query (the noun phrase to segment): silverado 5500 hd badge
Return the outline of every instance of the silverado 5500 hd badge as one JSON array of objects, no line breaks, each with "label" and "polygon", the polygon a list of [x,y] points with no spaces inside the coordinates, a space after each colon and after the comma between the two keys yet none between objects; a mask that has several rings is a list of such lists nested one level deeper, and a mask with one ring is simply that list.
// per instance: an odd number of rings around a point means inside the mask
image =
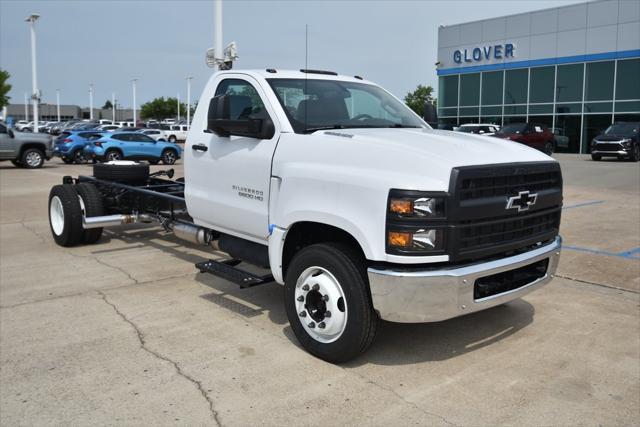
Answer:
[{"label": "silverado 5500 hd badge", "polygon": [[232,190],[237,191],[239,196],[250,199],[260,201],[260,202],[264,201],[264,193],[262,190],[258,190],[238,185],[232,185]]}]

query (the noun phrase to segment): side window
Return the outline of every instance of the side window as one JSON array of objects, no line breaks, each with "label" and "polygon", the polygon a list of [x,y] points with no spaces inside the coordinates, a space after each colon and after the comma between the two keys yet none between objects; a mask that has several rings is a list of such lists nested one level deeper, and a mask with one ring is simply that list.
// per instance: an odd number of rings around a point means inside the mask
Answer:
[{"label": "side window", "polygon": [[119,135],[115,135],[111,138],[118,140],[119,141],[128,141],[129,139],[129,135],[125,134],[120,134]]},{"label": "side window", "polygon": [[238,79],[224,79],[218,86],[216,90],[215,96],[226,95],[230,95],[230,115],[229,119],[234,120],[247,120],[251,118],[265,118],[267,115],[264,104],[256,90],[249,82]]}]

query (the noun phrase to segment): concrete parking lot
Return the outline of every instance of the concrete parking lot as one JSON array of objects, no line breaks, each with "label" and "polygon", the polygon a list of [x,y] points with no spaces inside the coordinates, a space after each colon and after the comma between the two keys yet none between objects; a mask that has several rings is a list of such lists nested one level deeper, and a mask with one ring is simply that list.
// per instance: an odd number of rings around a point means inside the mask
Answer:
[{"label": "concrete parking lot", "polygon": [[[64,165],[55,159],[40,170],[15,169],[9,162],[0,163],[0,418],[2,425],[176,424],[189,425],[497,425],[637,425],[640,414],[640,168],[637,163],[611,161],[593,162],[584,155],[556,155],[562,164],[565,184],[565,207],[561,226],[565,245],[557,279],[526,298],[483,312],[439,323],[408,325],[384,323],[370,352],[343,367],[330,365],[305,353],[296,343],[285,316],[280,285],[270,284],[245,290],[216,277],[196,272],[193,263],[217,255],[166,237],[158,226],[124,226],[106,231],[99,244],[67,249],[53,244],[47,218],[48,189],[65,175],[90,174],[90,166]],[[177,177],[182,175],[182,165],[176,165]]]}]

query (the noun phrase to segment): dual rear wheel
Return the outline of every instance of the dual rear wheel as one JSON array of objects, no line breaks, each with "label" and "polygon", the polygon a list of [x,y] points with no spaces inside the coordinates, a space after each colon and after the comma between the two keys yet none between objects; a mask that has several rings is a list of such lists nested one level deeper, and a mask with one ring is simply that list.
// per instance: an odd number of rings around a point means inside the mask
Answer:
[{"label": "dual rear wheel", "polygon": [[83,216],[90,217],[104,215],[104,208],[101,195],[97,188],[91,183],[80,183],[75,185],[67,184],[52,186],[49,197],[49,221],[52,234],[56,243],[61,246],[70,247],[81,243],[90,244],[97,242],[102,234],[103,228],[89,229],[85,230],[82,225]]}]

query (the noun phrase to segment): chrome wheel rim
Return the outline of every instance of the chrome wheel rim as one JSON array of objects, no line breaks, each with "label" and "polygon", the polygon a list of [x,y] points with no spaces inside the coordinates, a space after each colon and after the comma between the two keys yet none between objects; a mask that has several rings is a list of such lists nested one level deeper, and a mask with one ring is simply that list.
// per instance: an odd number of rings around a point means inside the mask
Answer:
[{"label": "chrome wheel rim", "polygon": [[58,237],[63,233],[64,227],[64,212],[62,202],[58,196],[54,196],[51,200],[50,207],[50,213],[49,211],[51,226],[54,232]]},{"label": "chrome wheel rim", "polygon": [[305,269],[297,280],[294,294],[296,310],[300,321],[306,332],[315,340],[324,343],[330,343],[339,339],[346,327],[348,315],[346,300],[343,290],[338,280],[325,268],[316,266]]},{"label": "chrome wheel rim", "polygon": [[25,160],[28,166],[35,167],[37,166],[41,163],[42,159],[41,155],[37,152],[36,151],[32,151],[27,154],[27,155]]},{"label": "chrome wheel rim", "polygon": [[109,161],[113,161],[120,160],[120,156],[119,153],[115,152],[110,152],[109,154],[108,152],[107,159]]},{"label": "chrome wheel rim", "polygon": [[171,151],[167,151],[165,154],[165,159],[163,160],[167,163],[172,164],[175,162],[175,156],[173,152]]}]

